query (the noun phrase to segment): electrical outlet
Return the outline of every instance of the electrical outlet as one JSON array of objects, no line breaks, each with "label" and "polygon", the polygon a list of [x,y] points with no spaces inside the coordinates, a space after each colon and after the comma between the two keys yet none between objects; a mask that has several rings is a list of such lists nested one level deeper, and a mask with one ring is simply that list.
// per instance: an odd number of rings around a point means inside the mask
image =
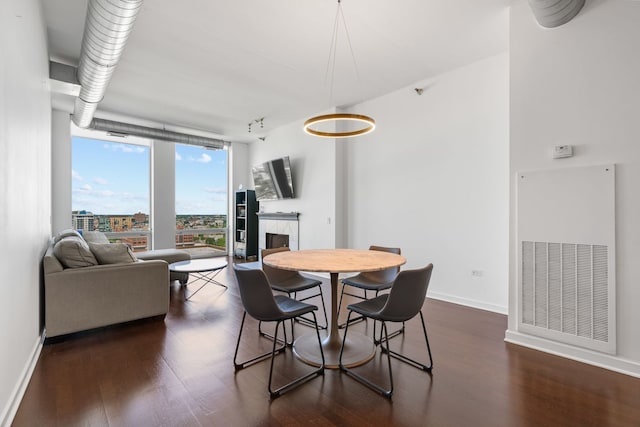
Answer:
[{"label": "electrical outlet", "polygon": [[477,277],[482,277],[484,273],[482,270],[472,270],[471,273],[472,276]]}]

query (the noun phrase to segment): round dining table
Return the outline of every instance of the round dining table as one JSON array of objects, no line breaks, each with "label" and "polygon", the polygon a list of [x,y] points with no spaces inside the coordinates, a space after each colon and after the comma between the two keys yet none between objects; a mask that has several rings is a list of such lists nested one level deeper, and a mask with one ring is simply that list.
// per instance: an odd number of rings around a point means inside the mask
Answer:
[{"label": "round dining table", "polygon": [[[378,271],[403,265],[407,261],[403,256],[391,253],[379,251],[350,249],[315,249],[313,250],[285,251],[268,255],[261,261],[266,265],[276,268],[287,270],[329,273],[331,281],[331,311],[329,332],[322,342],[325,359],[325,368],[339,368],[339,360],[342,338],[338,328],[338,278],[340,273],[352,273]],[[372,339],[361,333],[349,331],[343,355],[343,365],[347,367],[357,366],[365,363],[375,356],[375,347]],[[316,333],[301,336],[295,340],[293,346],[294,354],[304,362],[316,366],[320,366],[322,361],[318,346]]]}]

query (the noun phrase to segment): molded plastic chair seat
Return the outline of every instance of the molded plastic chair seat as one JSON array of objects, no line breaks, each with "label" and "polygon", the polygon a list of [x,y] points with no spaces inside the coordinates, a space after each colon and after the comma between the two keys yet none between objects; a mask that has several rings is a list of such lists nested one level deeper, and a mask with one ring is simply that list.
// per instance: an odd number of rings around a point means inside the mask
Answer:
[{"label": "molded plastic chair seat", "polygon": [[[253,269],[245,269],[234,266],[234,270],[237,280],[241,298],[245,310],[243,315],[234,355],[234,366],[236,370],[243,369],[270,356],[271,360],[268,388],[271,397],[274,398],[316,376],[323,375],[324,371],[324,355],[322,347],[315,314],[317,306],[298,301],[283,295],[273,295],[265,273],[261,270]],[[313,317],[319,348],[322,358],[322,364],[319,368],[299,377],[279,388],[274,390],[272,384],[274,361],[275,355],[286,350],[286,345],[277,348],[278,335],[279,327],[283,322],[310,313]],[[276,322],[272,352],[261,354],[243,362],[238,362],[237,358],[247,313],[259,322]],[[283,326],[284,342],[286,343],[286,331]]]},{"label": "molded plastic chair seat", "polygon": [[[390,293],[357,303],[348,305],[349,313],[344,334],[339,361],[340,369],[348,375],[386,397],[391,398],[393,391],[393,380],[391,368],[391,357],[395,358],[423,370],[430,372],[433,366],[433,361],[423,315],[421,309],[424,303],[432,271],[434,266],[430,264],[421,269],[406,270],[399,273],[393,283]],[[381,351],[388,354],[388,364],[390,388],[386,389],[348,368],[343,365],[342,357],[350,323],[350,319],[353,312],[382,323],[382,331],[385,337],[378,342],[387,346],[381,346]],[[391,350],[389,346],[390,337],[387,331],[386,322],[406,322],[419,314],[420,316],[429,359],[429,365],[424,364]],[[375,325],[373,335],[375,336]]]}]

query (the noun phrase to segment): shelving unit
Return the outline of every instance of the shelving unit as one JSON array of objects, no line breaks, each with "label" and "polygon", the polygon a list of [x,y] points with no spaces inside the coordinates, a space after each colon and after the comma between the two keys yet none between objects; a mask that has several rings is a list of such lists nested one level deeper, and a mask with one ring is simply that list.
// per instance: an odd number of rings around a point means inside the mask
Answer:
[{"label": "shelving unit", "polygon": [[258,218],[256,214],[258,211],[258,205],[254,190],[240,190],[235,192],[235,206],[234,210],[235,218],[234,241],[234,256],[245,259],[257,259],[258,249]]}]

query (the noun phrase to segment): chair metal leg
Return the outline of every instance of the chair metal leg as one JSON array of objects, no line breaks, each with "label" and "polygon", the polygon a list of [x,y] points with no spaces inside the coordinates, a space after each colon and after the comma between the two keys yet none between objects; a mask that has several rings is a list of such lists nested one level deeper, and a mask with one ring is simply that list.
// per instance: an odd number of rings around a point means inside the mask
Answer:
[{"label": "chair metal leg", "polygon": [[387,349],[382,348],[382,351],[388,351],[389,355],[397,359],[424,371],[430,372],[433,367],[433,362],[426,328],[422,312],[420,312],[421,321],[426,344],[429,357],[429,363],[430,364],[426,365],[408,357],[391,350],[389,348],[387,342]]},{"label": "chair metal leg", "polygon": [[[328,326],[328,319],[323,294],[321,289],[318,285],[319,290],[319,294],[314,294],[301,299],[297,298],[297,292],[294,292],[293,299],[297,299],[298,301],[305,301],[312,298],[320,296],[321,300],[324,317],[325,323],[324,321],[324,326],[318,325],[318,329],[326,330]],[[296,318],[296,321],[311,327],[313,327],[313,321],[303,316],[298,317],[300,318]],[[291,296],[289,293],[288,295],[290,298]]]},{"label": "chair metal leg", "polygon": [[[376,325],[377,321],[375,320],[374,319],[374,324],[373,335],[374,345],[378,345],[383,341],[382,334],[382,329],[381,327],[380,333],[380,337],[376,339]],[[398,330],[395,331],[388,335],[388,339],[391,339],[405,332],[405,322],[402,322],[402,327]]]},{"label": "chair metal leg", "polygon": [[[366,288],[364,291],[364,297],[347,292],[345,292],[345,286],[351,286],[342,282],[342,288],[341,292],[337,312],[339,316],[341,307],[344,294],[358,298],[363,300],[367,300]],[[352,324],[360,322],[366,319],[365,317],[360,315],[351,320]],[[338,325],[338,329],[344,329],[347,323],[343,323]]]},{"label": "chair metal leg", "polygon": [[[322,358],[322,365],[318,368],[298,378],[275,390],[272,389],[272,383],[273,371],[276,348],[276,340],[274,340],[269,377],[268,388],[271,399],[277,398],[285,392],[313,378],[324,374],[325,359],[319,332],[317,325],[317,319],[315,313],[311,311],[316,328],[316,332],[319,346]],[[279,321],[276,326],[275,335],[276,337],[278,334],[278,330],[279,326],[282,321]]]},{"label": "chair metal leg", "polygon": [[[343,352],[348,330],[350,317],[353,312],[350,311],[347,320],[339,358],[339,367],[341,371],[366,386],[386,397],[391,399],[393,392],[393,380],[391,366],[391,358],[390,354],[387,354],[389,375],[390,389],[385,389],[377,384],[374,383],[368,379],[343,365],[342,360]],[[385,334],[385,338],[383,341],[387,346],[387,352],[388,350],[388,340],[386,322],[382,321],[382,328]]]},{"label": "chair metal leg", "polygon": [[273,340],[273,339],[278,340],[278,342],[282,343],[290,347],[292,346],[295,339],[294,330],[294,319],[291,319],[291,325],[292,339],[289,341],[287,341],[286,333],[286,329],[283,325],[284,334],[285,338],[284,342],[282,339],[278,338],[271,334],[262,330],[261,328],[262,324],[262,321],[259,321],[258,331],[260,335]]},{"label": "chair metal leg", "polygon": [[[286,345],[276,348],[275,343],[278,340],[274,340],[274,349],[270,352],[265,353],[257,356],[245,361],[241,362],[237,362],[237,357],[242,334],[245,320],[246,318],[246,312],[244,312],[237,341],[235,350],[234,355],[234,367],[236,371],[243,369],[265,359],[269,356],[273,356],[281,352],[285,351]],[[286,333],[285,335],[285,341],[286,339]],[[276,331],[277,333],[277,326]]]},{"label": "chair metal leg", "polygon": [[[429,364],[425,365],[415,360],[394,351],[389,348],[389,340],[393,337],[388,334],[387,326],[385,321],[381,321],[381,337],[379,344],[381,344],[381,351],[387,354],[390,388],[386,389],[348,368],[342,364],[342,356],[348,330],[350,317],[353,312],[350,311],[347,321],[340,353],[339,362],[340,370],[344,372],[351,377],[368,387],[388,398],[392,397],[394,386],[391,365],[391,356],[399,360],[424,371],[431,372],[433,365],[433,361],[426,328],[422,312],[420,312],[421,321],[429,358]],[[384,330],[384,338],[382,336]]]}]

